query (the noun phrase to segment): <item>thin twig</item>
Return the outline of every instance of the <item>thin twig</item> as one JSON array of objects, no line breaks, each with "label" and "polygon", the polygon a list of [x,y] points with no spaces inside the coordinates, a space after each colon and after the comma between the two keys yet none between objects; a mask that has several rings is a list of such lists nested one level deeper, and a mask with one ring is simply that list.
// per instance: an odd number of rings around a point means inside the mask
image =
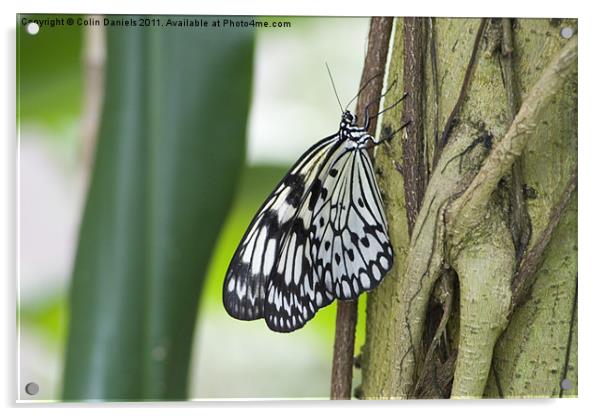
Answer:
[{"label": "thin twig", "polygon": [[577,172],[575,169],[571,175],[558,203],[554,206],[550,213],[549,220],[547,225],[540,235],[538,240],[525,256],[512,282],[512,306],[511,313],[519,305],[523,303],[529,290],[533,283],[533,278],[541,262],[545,250],[556,228],[566,209],[577,186]]},{"label": "thin twig", "polygon": [[[414,396],[417,397],[426,398],[424,391],[434,391],[438,389],[430,389],[426,386],[427,374],[430,371],[437,368],[437,363],[436,365],[434,354],[441,341],[446,329],[448,321],[450,316],[454,294],[454,289],[451,281],[452,277],[448,270],[445,275],[442,276],[442,286],[445,291],[445,298],[442,306],[443,312],[436,330],[423,361],[423,367],[414,390]],[[429,370],[429,363],[434,367]]]},{"label": "thin twig", "polygon": [[[337,310],[336,327],[331,380],[331,391],[330,398],[334,400],[351,399],[352,376],[354,359],[355,330],[357,319],[357,301],[337,301]],[[363,109],[371,102],[379,99],[383,86],[384,74],[393,20],[388,17],[375,17],[371,19],[367,52],[360,85],[365,85],[371,78],[372,80],[363,90],[358,97],[356,113],[362,118]],[[371,123],[369,133],[374,136],[377,123]],[[360,126],[365,120],[357,120]]]},{"label": "thin twig", "polygon": [[[569,329],[565,359],[562,378],[561,382],[567,379],[568,375],[570,358],[571,352],[571,346],[573,338],[574,327],[577,316],[577,310],[578,288],[578,280],[575,275],[575,289],[572,307],[571,318]],[[561,388],[559,396],[561,399],[564,395],[565,389]]]},{"label": "thin twig", "polygon": [[[524,195],[523,188],[522,159],[518,158],[515,162],[512,167],[510,194],[511,230],[516,252],[516,268],[518,268],[529,242],[531,234],[531,226]],[[520,99],[518,91],[516,76],[514,69],[513,54],[513,36],[511,19],[507,18],[503,18],[501,22],[502,28],[502,33],[500,49],[500,62],[506,95],[508,119],[508,126],[511,124],[520,106]]]},{"label": "thin twig", "polygon": [[447,120],[437,147],[435,148],[433,164],[433,170],[437,163],[443,149],[448,142],[450,133],[454,123],[465,101],[473,74],[476,67],[476,62],[477,55],[488,19],[483,18],[477,31],[470,59],[468,63],[458,98]]},{"label": "thin twig", "polygon": [[[430,58],[434,96],[433,105],[434,109],[433,136],[434,150],[439,146],[439,87],[438,74],[437,61],[436,38],[436,33],[434,17],[430,17],[429,20],[429,40]],[[433,169],[429,169],[428,176],[430,180],[430,173]],[[427,162],[427,169],[429,167]]]},{"label": "thin twig", "polygon": [[492,370],[496,387],[498,394],[499,398],[504,398],[503,388],[502,387],[501,382],[498,371],[497,372],[495,357],[492,361]]},{"label": "thin twig", "polygon": [[455,364],[457,357],[457,351],[452,351],[451,355],[443,362],[435,363],[434,360],[431,364],[430,383],[422,383],[420,388],[415,393],[414,397],[422,399],[443,398],[449,398],[451,390],[451,385],[453,380]]},{"label": "thin twig", "polygon": [[401,122],[412,120],[406,129],[406,137],[402,144],[403,163],[402,168],[404,180],[405,201],[409,235],[411,235],[416,219],[422,203],[426,187],[427,171],[424,163],[423,144],[423,63],[424,59],[423,54],[424,18],[414,17],[405,17],[403,24],[404,51],[403,64],[403,87],[410,92],[404,102],[404,110]]}]

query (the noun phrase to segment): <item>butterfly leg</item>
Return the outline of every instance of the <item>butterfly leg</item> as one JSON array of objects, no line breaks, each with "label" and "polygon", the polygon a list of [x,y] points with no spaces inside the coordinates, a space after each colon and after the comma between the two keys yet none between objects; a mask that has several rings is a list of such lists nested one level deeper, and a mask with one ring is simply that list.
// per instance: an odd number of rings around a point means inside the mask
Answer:
[{"label": "butterfly leg", "polygon": [[368,149],[379,145],[384,143],[388,143],[394,136],[411,123],[411,120],[406,122],[401,126],[397,129],[389,134],[385,137],[380,139],[381,140],[376,140],[372,137],[371,136],[369,140],[373,143],[367,145],[366,148]]},{"label": "butterfly leg", "polygon": [[398,129],[394,131],[387,136],[379,140],[374,142],[374,146],[381,144],[381,143],[390,141],[394,136],[410,124],[411,124],[411,120],[410,120],[401,125]]}]

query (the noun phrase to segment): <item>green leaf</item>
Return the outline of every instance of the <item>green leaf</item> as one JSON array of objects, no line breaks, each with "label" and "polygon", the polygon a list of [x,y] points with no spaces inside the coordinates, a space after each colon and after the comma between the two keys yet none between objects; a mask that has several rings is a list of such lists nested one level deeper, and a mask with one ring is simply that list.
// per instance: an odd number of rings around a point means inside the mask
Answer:
[{"label": "green leaf", "polygon": [[239,173],[244,161],[245,134],[251,87],[253,36],[252,29],[229,29],[108,27],[108,36],[106,96],[95,165],[81,228],[70,299],[70,323],[64,383],[64,399],[69,400],[153,400],[185,399],[186,395],[192,339],[202,281],[221,225],[230,207]]}]

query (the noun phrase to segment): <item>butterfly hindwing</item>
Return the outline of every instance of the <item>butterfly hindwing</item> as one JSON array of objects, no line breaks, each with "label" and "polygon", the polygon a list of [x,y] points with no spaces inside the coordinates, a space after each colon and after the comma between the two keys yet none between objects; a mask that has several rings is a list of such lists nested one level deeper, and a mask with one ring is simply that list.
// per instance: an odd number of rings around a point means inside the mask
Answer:
[{"label": "butterfly hindwing", "polygon": [[[324,285],[327,291],[332,292],[336,298],[344,300],[356,299],[361,293],[373,289],[392,266],[393,254],[388,236],[386,220],[380,195],[374,179],[372,165],[365,149],[358,149],[348,153],[336,167],[337,175],[324,184],[332,189],[326,204],[316,212],[316,225],[318,232],[314,239],[317,249],[317,261],[323,265],[326,271],[324,275]],[[330,221],[323,221],[329,217]]]},{"label": "butterfly hindwing", "polygon": [[370,160],[365,149],[348,150],[341,146],[340,151],[333,153],[325,164],[299,213],[295,224],[284,240],[276,266],[268,282],[265,316],[269,328],[281,332],[288,332],[302,327],[320,308],[328,305],[336,298],[344,300],[356,299],[360,294],[376,287],[393,263],[393,253],[389,240],[382,202],[375,180]]},{"label": "butterfly hindwing", "polygon": [[[362,148],[356,159],[356,177],[351,188],[349,217],[347,229],[353,252],[355,256],[359,255],[362,262],[355,262],[356,267],[350,283],[354,294],[359,287],[360,293],[374,289],[393,265],[393,253],[388,234],[388,229],[381,196],[375,181],[373,167],[366,151]],[[343,297],[345,295],[343,287]]]}]

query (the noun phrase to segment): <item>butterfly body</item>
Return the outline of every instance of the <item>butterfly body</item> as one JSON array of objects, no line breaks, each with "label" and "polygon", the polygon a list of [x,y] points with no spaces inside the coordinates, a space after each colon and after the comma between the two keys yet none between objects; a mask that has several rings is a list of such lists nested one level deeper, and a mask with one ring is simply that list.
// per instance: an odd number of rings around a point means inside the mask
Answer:
[{"label": "butterfly body", "polygon": [[339,131],[315,144],[303,154],[263,204],[249,226],[230,263],[224,283],[223,298],[225,308],[230,315],[238,319],[249,320],[264,318],[269,328],[278,332],[289,332],[301,327],[314,316],[317,310],[331,303],[334,299],[351,300],[376,287],[391,267],[393,258],[382,201],[375,179],[372,164],[366,149],[381,143],[367,133],[366,126],[358,126],[356,116],[345,110],[342,116]]}]

